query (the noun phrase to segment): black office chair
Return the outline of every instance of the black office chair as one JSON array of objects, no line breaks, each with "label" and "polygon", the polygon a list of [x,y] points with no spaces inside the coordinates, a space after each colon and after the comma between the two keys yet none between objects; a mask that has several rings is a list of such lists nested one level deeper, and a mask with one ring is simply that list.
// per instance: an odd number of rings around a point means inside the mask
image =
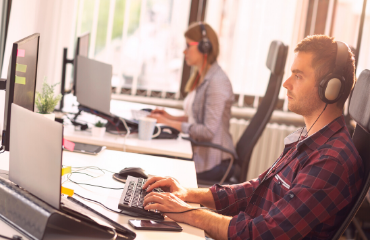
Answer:
[{"label": "black office chair", "polygon": [[354,225],[363,237],[364,235],[361,228],[354,217],[360,208],[370,187],[370,117],[370,70],[365,69],[360,75],[351,96],[349,107],[349,112],[351,116],[357,123],[352,139],[363,161],[365,175],[364,173],[363,185],[362,189],[350,212],[332,239],[335,240],[339,238],[347,228],[351,221],[354,220]]},{"label": "black office chair", "polygon": [[[249,164],[252,153],[254,147],[264,130],[266,125],[269,121],[273,111],[274,111],[278,98],[284,72],[288,49],[288,46],[284,45],[281,41],[275,41],[271,42],[266,63],[267,68],[271,71],[269,83],[265,95],[252,119],[237,144],[236,149],[237,156],[232,156],[235,158],[231,160],[229,166],[225,174],[219,183],[222,184],[228,176],[235,159],[235,161],[240,167],[240,173],[238,177],[238,182],[245,182]],[[189,138],[185,138],[191,141],[195,145],[204,146],[216,148],[226,152],[232,153],[232,152],[219,145],[208,142],[199,142]],[[198,180],[198,184],[203,185],[212,185],[214,182],[202,180]]]}]

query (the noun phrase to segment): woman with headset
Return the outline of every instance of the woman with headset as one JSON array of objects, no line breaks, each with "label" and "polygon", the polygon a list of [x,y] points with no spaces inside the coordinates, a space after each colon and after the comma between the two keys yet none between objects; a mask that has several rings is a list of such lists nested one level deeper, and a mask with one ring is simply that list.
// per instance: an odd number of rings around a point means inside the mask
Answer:
[{"label": "woman with headset", "polygon": [[[229,123],[231,116],[231,108],[234,98],[232,87],[230,81],[225,73],[218,64],[216,60],[219,53],[219,45],[218,38],[214,30],[206,23],[198,22],[190,25],[188,29],[185,33],[186,43],[186,48],[184,52],[186,64],[195,68],[192,74],[186,85],[185,90],[188,94],[184,100],[184,110],[186,115],[177,117],[169,114],[163,110],[157,109],[153,110],[150,117],[156,118],[158,123],[162,123],[175,128],[187,134],[196,141],[205,142],[209,142],[220,145],[235,152],[231,136],[229,132]],[[195,163],[198,179],[212,180],[219,181],[225,173],[232,155],[216,149],[207,147],[193,146],[193,159]]]}]

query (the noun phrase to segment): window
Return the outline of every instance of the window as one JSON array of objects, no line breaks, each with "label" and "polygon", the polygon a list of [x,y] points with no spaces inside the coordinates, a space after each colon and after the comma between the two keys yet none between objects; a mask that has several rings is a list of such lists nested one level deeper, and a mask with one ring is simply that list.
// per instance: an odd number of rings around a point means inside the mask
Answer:
[{"label": "window", "polygon": [[[359,35],[359,30],[362,11],[363,4],[363,0],[355,0],[351,1],[347,0],[338,0],[336,8],[335,19],[333,27],[333,35],[336,39],[344,41],[352,47],[357,48],[358,39]],[[360,53],[359,53],[356,73],[357,77],[365,69],[370,69],[370,45],[368,44],[370,41],[370,32],[366,30],[370,27],[370,5],[368,1],[366,9],[360,49],[359,48]]]},{"label": "window", "polygon": [[[300,30],[303,25],[300,20],[306,10],[301,1],[291,0],[275,0],[253,1],[237,0],[229,1],[217,0],[207,1],[206,17],[205,21],[209,23],[215,30],[219,36],[220,44],[220,53],[218,62],[228,75],[232,83],[234,93],[242,95],[263,96],[265,92],[269,78],[270,73],[265,64],[270,44],[272,40],[279,40],[289,46],[288,60],[286,73],[290,74],[290,66],[289,62],[292,55],[292,49],[297,43]],[[243,106],[242,101],[238,104]],[[238,99],[243,101],[243,97]]]},{"label": "window", "polygon": [[101,61],[106,62],[113,65],[113,73],[112,86],[129,88],[132,94],[136,94],[137,90],[144,89],[148,92],[152,91],[169,92],[178,92],[180,87],[183,62],[183,53],[185,42],[183,35],[187,27],[190,13],[191,0],[79,0],[77,15],[76,32],[74,39],[85,32],[91,32],[89,57]]}]

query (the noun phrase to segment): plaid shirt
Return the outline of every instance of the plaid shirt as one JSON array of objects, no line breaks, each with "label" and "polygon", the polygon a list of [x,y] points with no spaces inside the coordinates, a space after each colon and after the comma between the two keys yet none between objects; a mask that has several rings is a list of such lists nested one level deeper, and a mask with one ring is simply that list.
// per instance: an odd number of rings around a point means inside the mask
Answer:
[{"label": "plaid shirt", "polygon": [[308,138],[302,138],[298,145],[296,142],[301,133],[301,129],[288,136],[284,141],[285,148],[272,171],[267,170],[256,179],[240,184],[228,186],[215,185],[210,188],[214,198],[217,210],[225,209],[219,213],[226,215],[234,216],[230,222],[228,230],[228,239],[235,239],[330,239],[342,222],[350,209],[352,200],[359,192],[362,185],[363,169],[363,163],[351,139],[345,124],[343,116],[341,116]]}]

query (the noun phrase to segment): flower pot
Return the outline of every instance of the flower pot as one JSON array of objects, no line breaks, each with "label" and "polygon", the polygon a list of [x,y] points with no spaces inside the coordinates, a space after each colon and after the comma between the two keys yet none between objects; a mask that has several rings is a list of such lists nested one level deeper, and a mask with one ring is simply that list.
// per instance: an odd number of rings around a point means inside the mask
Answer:
[{"label": "flower pot", "polygon": [[97,127],[93,126],[92,129],[92,136],[101,138],[102,137],[103,137],[106,131],[106,128],[104,127]]},{"label": "flower pot", "polygon": [[47,114],[40,114],[46,118],[51,119],[49,120],[55,121],[55,113],[51,113]]}]

